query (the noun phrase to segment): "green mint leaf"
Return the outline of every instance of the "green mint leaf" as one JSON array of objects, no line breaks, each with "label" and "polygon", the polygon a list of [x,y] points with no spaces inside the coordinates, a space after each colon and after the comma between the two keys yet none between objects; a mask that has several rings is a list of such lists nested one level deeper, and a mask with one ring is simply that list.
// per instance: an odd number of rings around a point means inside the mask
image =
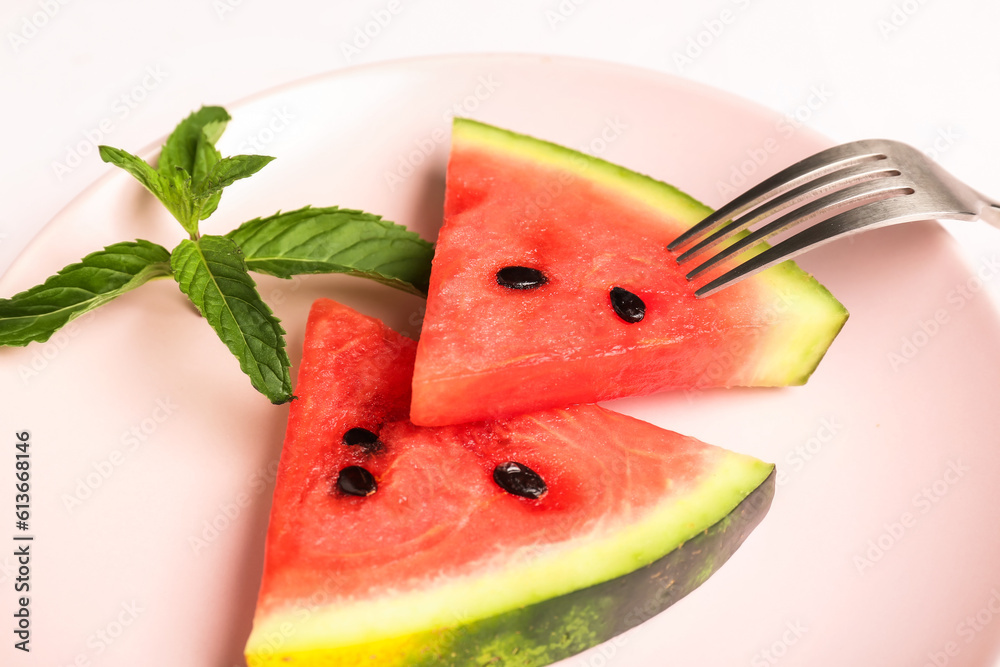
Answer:
[{"label": "green mint leaf", "polygon": [[222,158],[221,154],[216,148],[212,139],[203,131],[197,141],[194,156],[194,161],[190,175],[192,183],[196,184],[205,179],[210,171]]},{"label": "green mint leaf", "polygon": [[168,184],[164,191],[164,196],[160,197],[161,201],[193,239],[198,236],[198,226],[200,206],[192,194],[190,186],[190,178],[178,169],[172,175],[160,174],[163,181]]},{"label": "green mint leaf", "polygon": [[213,138],[203,130],[196,145],[195,160],[191,177],[186,184],[186,191],[192,202],[192,207],[198,220],[205,220],[216,210],[221,198],[221,191],[204,194],[200,192],[200,185],[208,176],[211,171],[222,159],[221,153],[215,148]]},{"label": "green mint leaf", "polygon": [[178,170],[169,175],[158,172],[142,159],[123,150],[103,145],[98,147],[102,161],[118,166],[132,175],[157,198],[180,223],[191,236],[197,235],[197,217],[193,209],[192,197],[188,183],[190,179]]},{"label": "green mint leaf", "polygon": [[163,247],[147,241],[139,241],[114,244],[84,257],[81,262],[69,265],[40,284],[8,299],[0,299],[0,345],[23,346],[31,342],[44,342],[61,327],[73,319],[152,279],[170,275],[170,253]]},{"label": "green mint leaf", "polygon": [[158,166],[159,174],[172,182],[181,196],[183,204],[175,215],[192,238],[198,238],[198,222],[207,218],[216,210],[222,194],[214,192],[206,196],[196,192],[198,183],[205,179],[214,167],[223,158],[215,146],[231,117],[222,107],[203,107],[190,115],[176,127],[162,148]]},{"label": "green mint leaf", "polygon": [[253,155],[238,155],[217,160],[203,177],[199,179],[194,179],[191,188],[191,195],[198,209],[199,218],[203,220],[210,216],[216,209],[221,198],[222,190],[237,180],[251,176],[275,158],[265,156]]},{"label": "green mint leaf", "polygon": [[128,171],[161,201],[193,239],[198,239],[198,222],[207,218],[217,209],[223,189],[237,180],[253,175],[274,158],[264,156],[242,155],[223,158],[215,146],[230,119],[229,114],[222,107],[203,107],[182,121],[169,136],[161,151],[158,166],[156,170],[143,160],[122,150],[106,146],[99,147],[102,159]]},{"label": "green mint leaf", "polygon": [[197,210],[195,214],[200,221],[206,219],[216,210],[221,198],[221,191],[215,192],[207,196],[198,196],[192,194],[194,206]]},{"label": "green mint leaf", "polygon": [[274,159],[273,157],[258,155],[238,155],[223,158],[213,165],[211,169],[203,179],[195,181],[193,189],[196,195],[220,192],[237,180],[249,177],[261,169]]},{"label": "green mint leaf", "polygon": [[239,247],[233,240],[224,237],[207,235],[195,240],[185,239],[172,251],[170,263],[182,291],[189,297],[239,362],[241,368],[249,377],[254,387],[275,403],[284,403],[291,399],[290,363],[285,348],[283,328],[259,295]]},{"label": "green mint leaf", "polygon": [[163,200],[163,194],[166,184],[157,171],[142,159],[123,150],[108,146],[102,145],[98,147],[100,156],[103,161],[119,167],[128,172],[139,181],[142,185],[159,199]]},{"label": "green mint leaf", "polygon": [[221,107],[203,107],[199,113],[203,112],[216,119],[204,123],[202,127],[202,133],[207,137],[210,144],[214,146],[222,136],[231,118],[228,113]]},{"label": "green mint leaf", "polygon": [[434,246],[401,226],[364,212],[334,207],[324,208],[306,208],[248,221],[226,235],[241,247],[249,270],[289,279],[292,275],[336,272],[362,276],[417,295],[426,295]]},{"label": "green mint leaf", "polygon": [[161,152],[157,170],[162,174],[172,176],[174,172],[180,170],[189,177],[194,177],[197,161],[206,159],[204,146],[200,150],[198,145],[205,141],[214,151],[214,145],[222,135],[228,122],[231,118],[223,107],[211,106],[202,108],[182,120],[168,138]]}]

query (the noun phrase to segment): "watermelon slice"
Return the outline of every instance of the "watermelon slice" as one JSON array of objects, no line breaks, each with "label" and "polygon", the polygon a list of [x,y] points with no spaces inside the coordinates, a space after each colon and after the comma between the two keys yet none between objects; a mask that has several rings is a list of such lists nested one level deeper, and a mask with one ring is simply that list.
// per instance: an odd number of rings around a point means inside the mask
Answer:
[{"label": "watermelon slice", "polygon": [[415,366],[411,419],[418,425],[449,424],[671,389],[802,384],[806,381],[847,319],[847,312],[824,287],[789,261],[709,297],[699,300],[666,245],[711,210],[670,186],[602,160],[545,142],[469,120],[455,119],[446,188],[445,219],[436,246],[426,310]]},{"label": "watermelon slice", "polygon": [[431,428],[418,427],[406,420],[415,343],[371,319],[329,300],[319,300],[311,312],[274,495],[261,590],[246,653],[249,665],[428,665],[543,665],[583,650],[649,618],[696,587],[725,562],[767,511],[774,490],[773,466],[595,406],[544,411],[494,422]]}]

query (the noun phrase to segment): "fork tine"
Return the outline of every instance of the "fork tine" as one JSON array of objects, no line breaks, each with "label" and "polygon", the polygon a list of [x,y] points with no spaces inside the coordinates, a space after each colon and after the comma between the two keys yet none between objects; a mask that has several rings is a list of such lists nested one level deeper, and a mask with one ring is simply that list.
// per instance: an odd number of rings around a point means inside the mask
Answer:
[{"label": "fork tine", "polygon": [[831,191],[883,177],[900,175],[900,171],[883,159],[876,162],[869,161],[839,170],[805,183],[794,189],[764,202],[701,241],[677,257],[678,265],[687,262],[729,238],[736,233],[807,199],[821,196]]},{"label": "fork tine", "polygon": [[809,202],[785,214],[741,238],[689,272],[687,278],[694,278],[708,269],[795,224],[800,224],[847,206],[854,208],[876,199],[885,199],[893,196],[912,192],[908,181],[899,176],[898,171],[896,176],[887,176],[874,181],[867,181],[850,186]]},{"label": "fork tine", "polygon": [[897,196],[890,198],[868,203],[841,213],[815,224],[750,258],[731,270],[714,279],[695,291],[696,297],[700,298],[708,296],[747,276],[752,275],[781,262],[791,259],[802,252],[840,237],[864,229],[933,218],[935,214],[922,210],[917,213],[906,197]]},{"label": "fork tine", "polygon": [[853,165],[886,158],[878,140],[862,140],[833,147],[810,156],[780,171],[722,207],[672,241],[668,246],[668,250],[675,251],[695,238],[712,230],[722,223],[734,217],[772,197],[782,194],[797,187],[810,180]]}]

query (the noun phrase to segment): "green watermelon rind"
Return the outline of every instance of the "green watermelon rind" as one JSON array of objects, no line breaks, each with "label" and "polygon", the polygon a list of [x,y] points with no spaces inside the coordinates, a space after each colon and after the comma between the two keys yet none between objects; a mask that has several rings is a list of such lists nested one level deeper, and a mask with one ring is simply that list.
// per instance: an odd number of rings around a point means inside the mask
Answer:
[{"label": "green watermelon rind", "polygon": [[678,218],[685,221],[697,222],[712,212],[711,208],[675,187],[666,183],[595,156],[588,155],[555,143],[507,130],[470,119],[457,117],[453,121],[453,141],[458,140],[490,145],[506,152],[516,152],[540,164],[545,164],[594,180],[593,173],[606,177],[600,180],[615,189],[615,179],[621,183],[617,188],[646,194],[643,200],[661,210],[668,209],[675,213],[681,213]]},{"label": "green watermelon rind", "polygon": [[[356,650],[360,665],[362,656],[378,651],[378,665],[423,665],[413,657],[420,654],[437,655],[476,650],[499,652],[505,640],[512,650],[527,650],[523,635],[540,622],[539,609],[567,607],[569,616],[554,620],[576,628],[576,637],[558,657],[559,644],[542,649],[546,634],[537,628],[539,661],[487,663],[494,664],[540,665],[595,645],[648,618],[700,584],[723,563],[766,512],[773,490],[773,465],[728,450],[706,446],[715,456],[701,480],[683,495],[650,510],[646,516],[613,532],[599,531],[592,537],[569,540],[563,549],[548,549],[540,556],[526,558],[515,564],[503,563],[478,575],[435,584],[429,588],[355,604],[292,605],[256,622],[247,653],[251,665],[281,664],[281,657],[292,655],[308,664],[307,655],[327,652],[345,654],[328,664],[352,665],[348,656]],[[704,533],[713,534],[713,526],[742,536],[717,553],[702,549],[696,561],[697,573],[673,572],[668,562],[655,565]],[[651,567],[659,567],[677,583],[678,596],[671,592],[662,607],[636,596],[628,581]],[[616,611],[623,605],[648,609],[648,614],[623,627]],[[512,635],[486,643],[494,648],[484,648],[483,628]],[[746,515],[753,521],[736,532],[727,528],[736,518]],[[268,637],[281,636],[279,651],[268,650]],[[754,494],[767,496],[767,502],[746,502]],[[629,592],[606,598],[615,589]],[[575,594],[574,600],[559,600]],[[602,604],[609,608],[599,614]]]},{"label": "green watermelon rind", "polygon": [[455,629],[440,644],[443,650],[426,651],[422,659],[409,663],[414,667],[434,667],[445,664],[542,666],[569,657],[606,641],[654,617],[702,584],[728,560],[762,519],[769,508],[775,490],[775,474],[772,470],[767,478],[724,518],[654,562],[615,579]]},{"label": "green watermelon rind", "polygon": [[[769,337],[769,345],[758,355],[760,367],[753,375],[765,379],[759,383],[764,386],[800,385],[805,383],[817,368],[830,345],[846,323],[849,313],[829,290],[790,259],[749,278],[768,285],[774,298],[772,308],[792,307],[799,315],[797,326],[776,327]],[[687,228],[704,219],[713,209],[672,185],[599,158],[548,141],[517,133],[470,119],[455,117],[453,121],[453,142],[473,144],[507,153],[513,153],[532,161],[603,185],[614,191],[623,192],[659,211],[668,213]],[[762,252],[768,246],[761,244],[752,253]]]}]

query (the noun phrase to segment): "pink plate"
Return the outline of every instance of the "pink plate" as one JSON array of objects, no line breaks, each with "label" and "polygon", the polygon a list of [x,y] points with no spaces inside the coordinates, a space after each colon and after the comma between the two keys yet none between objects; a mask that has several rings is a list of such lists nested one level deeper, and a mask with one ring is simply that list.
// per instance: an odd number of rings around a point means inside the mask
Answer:
[{"label": "pink plate", "polygon": [[[722,570],[681,602],[638,628],[562,664],[582,667],[662,665],[983,665],[1000,644],[1000,410],[1000,352],[997,315],[981,285],[999,269],[994,259],[967,267],[947,234],[934,222],[877,231],[815,251],[802,261],[852,312],[848,324],[807,386],[789,389],[712,391],[616,401],[612,408],[777,463],[781,473],[772,512]],[[4,439],[2,496],[8,504],[0,562],[0,599],[10,628],[14,604],[14,432],[31,432],[31,654],[15,651],[9,629],[0,660],[5,665],[239,666],[254,607],[272,486],[287,412],[255,393],[232,358],[168,279],[142,287],[70,326],[46,344],[0,350]],[[262,152],[279,158],[258,175],[229,189],[205,232],[223,232],[250,218],[308,204],[353,207],[379,213],[433,238],[440,223],[450,115],[458,113],[577,148],[670,182],[711,204],[826,144],[798,123],[725,94],[659,73],[595,62],[535,56],[465,56],[415,60],[351,69],[274,90],[232,108],[235,118],[219,146],[223,153]],[[53,220],[0,281],[0,294],[10,296],[105,244],[142,236],[173,248],[182,231],[132,178],[109,167],[109,173]],[[319,275],[288,282],[261,276],[258,285],[285,325],[293,364],[298,360],[307,307],[318,296],[333,297],[416,336],[422,301],[357,279]]]}]

